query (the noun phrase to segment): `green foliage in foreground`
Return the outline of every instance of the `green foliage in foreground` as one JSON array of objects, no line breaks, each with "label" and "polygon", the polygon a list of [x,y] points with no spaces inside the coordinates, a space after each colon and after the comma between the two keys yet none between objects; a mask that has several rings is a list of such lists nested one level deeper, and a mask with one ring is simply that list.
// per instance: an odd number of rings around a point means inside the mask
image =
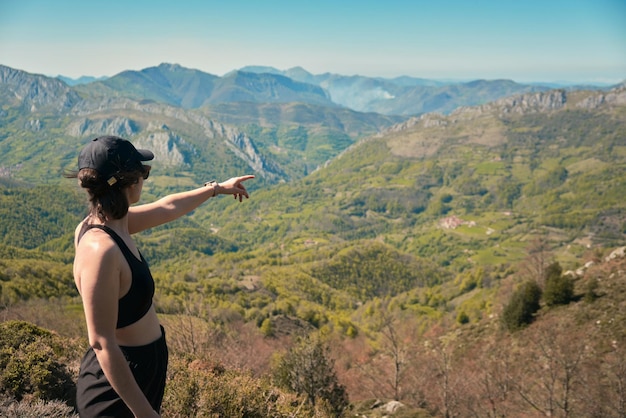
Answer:
[{"label": "green foliage in foreground", "polygon": [[174,358],[170,365],[170,375],[166,389],[162,414],[163,418],[186,417],[208,418],[217,417],[264,417],[285,418],[297,416],[316,416],[322,418],[337,417],[319,410],[315,414],[315,409],[305,404],[303,399],[274,387],[266,380],[253,377],[246,373],[226,370],[221,366],[206,361],[183,358]]},{"label": "green foliage in foreground", "polygon": [[[73,417],[76,370],[71,371],[67,364],[75,363],[80,354],[74,343],[47,330],[23,321],[0,322],[0,417]],[[338,417],[324,397],[317,406],[307,402],[307,398],[275,387],[268,379],[252,377],[249,373],[226,369],[220,365],[212,362],[173,355],[168,370],[168,378],[162,414],[163,418],[186,417],[272,417],[315,416],[321,418]],[[347,406],[347,399],[342,391],[344,402],[343,407]],[[323,373],[329,373],[328,368],[324,368]],[[334,388],[341,388],[335,381]]]},{"label": "green foliage in foreground", "polygon": [[67,367],[67,347],[62,339],[48,331],[26,322],[14,321],[0,323],[0,391],[18,400],[30,395],[45,400],[63,400],[67,402],[73,401],[74,387],[73,377]]}]

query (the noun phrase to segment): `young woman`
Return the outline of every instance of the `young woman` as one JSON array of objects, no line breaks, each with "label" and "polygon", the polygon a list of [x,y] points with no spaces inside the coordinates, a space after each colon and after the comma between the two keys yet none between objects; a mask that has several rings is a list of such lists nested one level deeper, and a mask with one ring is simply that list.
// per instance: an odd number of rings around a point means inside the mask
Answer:
[{"label": "young woman", "polygon": [[160,324],[153,305],[154,283],[148,266],[132,239],[132,234],[172,221],[191,211],[210,198],[222,194],[230,194],[240,201],[249,196],[242,182],[255,177],[251,175],[235,177],[220,183],[210,182],[194,190],[169,195],[154,202],[130,207],[139,201],[144,180],[148,178],[150,166],[143,164],[155,157],[149,150],[138,150],[127,140],[111,135],[90,140],[78,157],[79,170],[70,177],[76,177],[89,196],[89,214],[75,229],[75,257],[73,269],[75,281],[83,302],[90,347],[82,360],[77,385],[77,408],[81,417],[158,417],[164,392],[168,357],[164,329]]}]

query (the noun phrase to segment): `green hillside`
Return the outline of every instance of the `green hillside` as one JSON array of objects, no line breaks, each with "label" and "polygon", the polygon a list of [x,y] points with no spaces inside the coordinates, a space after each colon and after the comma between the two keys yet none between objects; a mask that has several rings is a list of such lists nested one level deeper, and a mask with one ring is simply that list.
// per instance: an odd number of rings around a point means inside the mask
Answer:
[{"label": "green hillside", "polygon": [[[492,269],[515,265],[527,256],[528,248],[537,239],[547,242],[552,253],[565,269],[576,269],[589,248],[616,248],[625,240],[626,214],[622,195],[626,190],[625,180],[624,107],[604,104],[591,108],[580,107],[599,93],[572,93],[565,104],[556,110],[515,112],[506,103],[462,110],[448,116],[426,115],[354,145],[331,163],[299,181],[273,186],[257,186],[252,198],[243,205],[221,198],[198,209],[192,216],[140,237],[154,266],[168,276],[173,259],[179,272],[192,264],[184,258],[191,253],[200,258],[192,263],[211,277],[234,278],[270,274],[272,266],[298,266],[298,275],[309,281],[323,283],[361,302],[380,296],[393,296],[411,289],[445,283],[459,273],[480,267]],[[61,192],[76,188],[67,182],[51,195],[62,199],[52,205],[37,196],[46,189],[6,188],[2,196],[5,244],[23,248],[67,251],[67,246],[57,242],[83,214],[75,194]],[[173,179],[157,174],[147,183],[145,201],[162,193],[192,184],[172,172]],[[213,267],[215,256],[246,261],[232,270]],[[393,277],[403,277],[392,285]]]},{"label": "green hillside", "polygon": [[[575,95],[571,103],[558,111],[498,117],[498,106],[491,111],[472,110],[443,117],[435,115],[416,120],[413,126],[362,142],[331,162],[328,166],[297,182],[258,192],[251,204],[237,208],[242,217],[258,221],[233,228],[224,224],[223,234],[235,234],[253,245],[259,244],[258,224],[263,225],[262,243],[269,239],[286,247],[301,240],[351,242],[362,239],[379,239],[401,251],[461,270],[480,264],[511,263],[523,257],[525,246],[535,237],[548,238],[564,263],[574,263],[588,245],[608,247],[620,245],[624,241],[625,210],[621,195],[624,191],[625,149],[624,108],[608,106],[598,109],[579,109]],[[207,214],[207,221],[218,221]]]},{"label": "green hillside", "polygon": [[[503,104],[461,110],[448,116],[429,115],[410,121],[376,137],[372,137],[353,146],[325,167],[300,180],[277,186],[257,186],[253,198],[244,205],[235,205],[224,200],[200,208],[187,222],[193,222],[190,232],[200,225],[207,234],[230,244],[212,244],[220,248],[237,248],[253,251],[271,245],[280,246],[283,254],[315,260],[314,254],[322,248],[352,248],[360,242],[378,241],[398,252],[397,258],[404,254],[415,259],[423,258],[454,273],[480,265],[495,265],[513,263],[523,258],[526,246],[537,237],[547,240],[564,265],[573,269],[588,246],[615,247],[624,241],[626,218],[622,196],[626,189],[624,178],[626,152],[624,122],[626,112],[623,106],[604,104],[589,109],[580,106],[601,93],[571,93],[566,104],[556,110],[513,112]],[[2,199],[4,244],[35,249],[60,235],[83,214],[75,193],[54,192],[49,195],[62,198],[51,205],[41,194],[52,188],[24,189],[10,187],[5,189]],[[147,185],[145,201],[167,191],[194,185],[184,178],[198,176],[159,167]],[[2,143],[3,147],[29,142],[31,133],[24,133],[21,138],[10,136]],[[220,143],[211,145],[212,155],[228,155],[228,149],[219,150]],[[190,156],[189,165],[202,166],[203,156]],[[244,171],[245,167],[224,167],[213,172]],[[181,131],[186,127],[172,119],[170,129]],[[131,118],[142,126],[144,114],[131,114]],[[65,179],[60,191],[76,189]],[[211,254],[211,250],[200,244],[200,253]],[[233,218],[245,219],[249,222],[227,222]],[[55,184],[61,180],[56,176],[48,176]],[[9,155],[19,155],[13,148]],[[48,155],[64,154],[43,151]]]},{"label": "green hillside", "polygon": [[[347,389],[354,409],[375,417],[372,398],[402,401],[409,416],[493,416],[619,416],[619,384],[623,371],[624,257],[609,253],[624,246],[626,235],[626,88],[606,92],[556,91],[513,97],[477,107],[459,109],[448,115],[428,114],[382,129],[391,119],[305,105],[208,107],[190,111],[152,102],[113,99],[86,101],[60,119],[54,112],[28,113],[9,102],[2,103],[7,120],[0,137],[4,181],[0,182],[0,299],[6,319],[24,319],[59,333],[73,347],[85,343],[80,302],[71,274],[73,228],[85,214],[85,200],[73,181],[61,178],[60,171],[71,168],[81,141],[99,129],[128,129],[132,140],[162,153],[145,188],[144,201],[196,185],[209,178],[240,174],[259,164],[250,199],[242,203],[223,197],[211,200],[183,219],[137,236],[138,246],[149,261],[157,284],[155,303],[167,330],[178,372],[191,375],[202,369],[183,366],[196,358],[221,364],[259,376],[270,375],[275,357],[296,344],[303,333],[318,335],[331,349],[338,377]],[[515,332],[503,318],[516,300],[523,305],[528,281],[539,286],[537,306]],[[230,116],[243,107],[251,110],[238,129],[211,116],[226,108]],[[288,165],[290,157],[319,158],[319,169],[301,162]],[[570,407],[557,393],[571,383]],[[548,384],[553,376],[551,392],[538,390],[533,381]],[[490,384],[499,382],[512,391],[497,394]],[[172,392],[168,401],[174,406],[182,399]]]}]

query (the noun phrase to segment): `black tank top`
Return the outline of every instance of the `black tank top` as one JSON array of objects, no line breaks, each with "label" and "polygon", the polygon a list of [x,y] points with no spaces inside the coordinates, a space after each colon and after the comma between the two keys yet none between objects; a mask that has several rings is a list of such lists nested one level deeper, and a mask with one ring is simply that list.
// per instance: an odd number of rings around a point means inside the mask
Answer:
[{"label": "black tank top", "polygon": [[120,236],[110,228],[104,225],[93,224],[87,226],[82,232],[81,237],[88,229],[97,228],[103,230],[113,238],[122,252],[131,270],[131,285],[129,291],[122,297],[118,301],[118,316],[116,328],[122,328],[132,324],[140,320],[150,309],[155,290],[155,284],[148,265],[146,261],[140,253],[141,261],[134,255]]}]

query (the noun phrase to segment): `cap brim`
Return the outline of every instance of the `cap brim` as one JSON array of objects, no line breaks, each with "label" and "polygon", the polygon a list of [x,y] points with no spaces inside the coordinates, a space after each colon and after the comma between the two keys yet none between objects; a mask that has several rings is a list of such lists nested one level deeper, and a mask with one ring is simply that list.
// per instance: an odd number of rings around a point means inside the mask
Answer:
[{"label": "cap brim", "polygon": [[154,159],[154,155],[151,151],[143,149],[137,149],[137,151],[141,157],[140,160],[141,161],[149,161]]}]

